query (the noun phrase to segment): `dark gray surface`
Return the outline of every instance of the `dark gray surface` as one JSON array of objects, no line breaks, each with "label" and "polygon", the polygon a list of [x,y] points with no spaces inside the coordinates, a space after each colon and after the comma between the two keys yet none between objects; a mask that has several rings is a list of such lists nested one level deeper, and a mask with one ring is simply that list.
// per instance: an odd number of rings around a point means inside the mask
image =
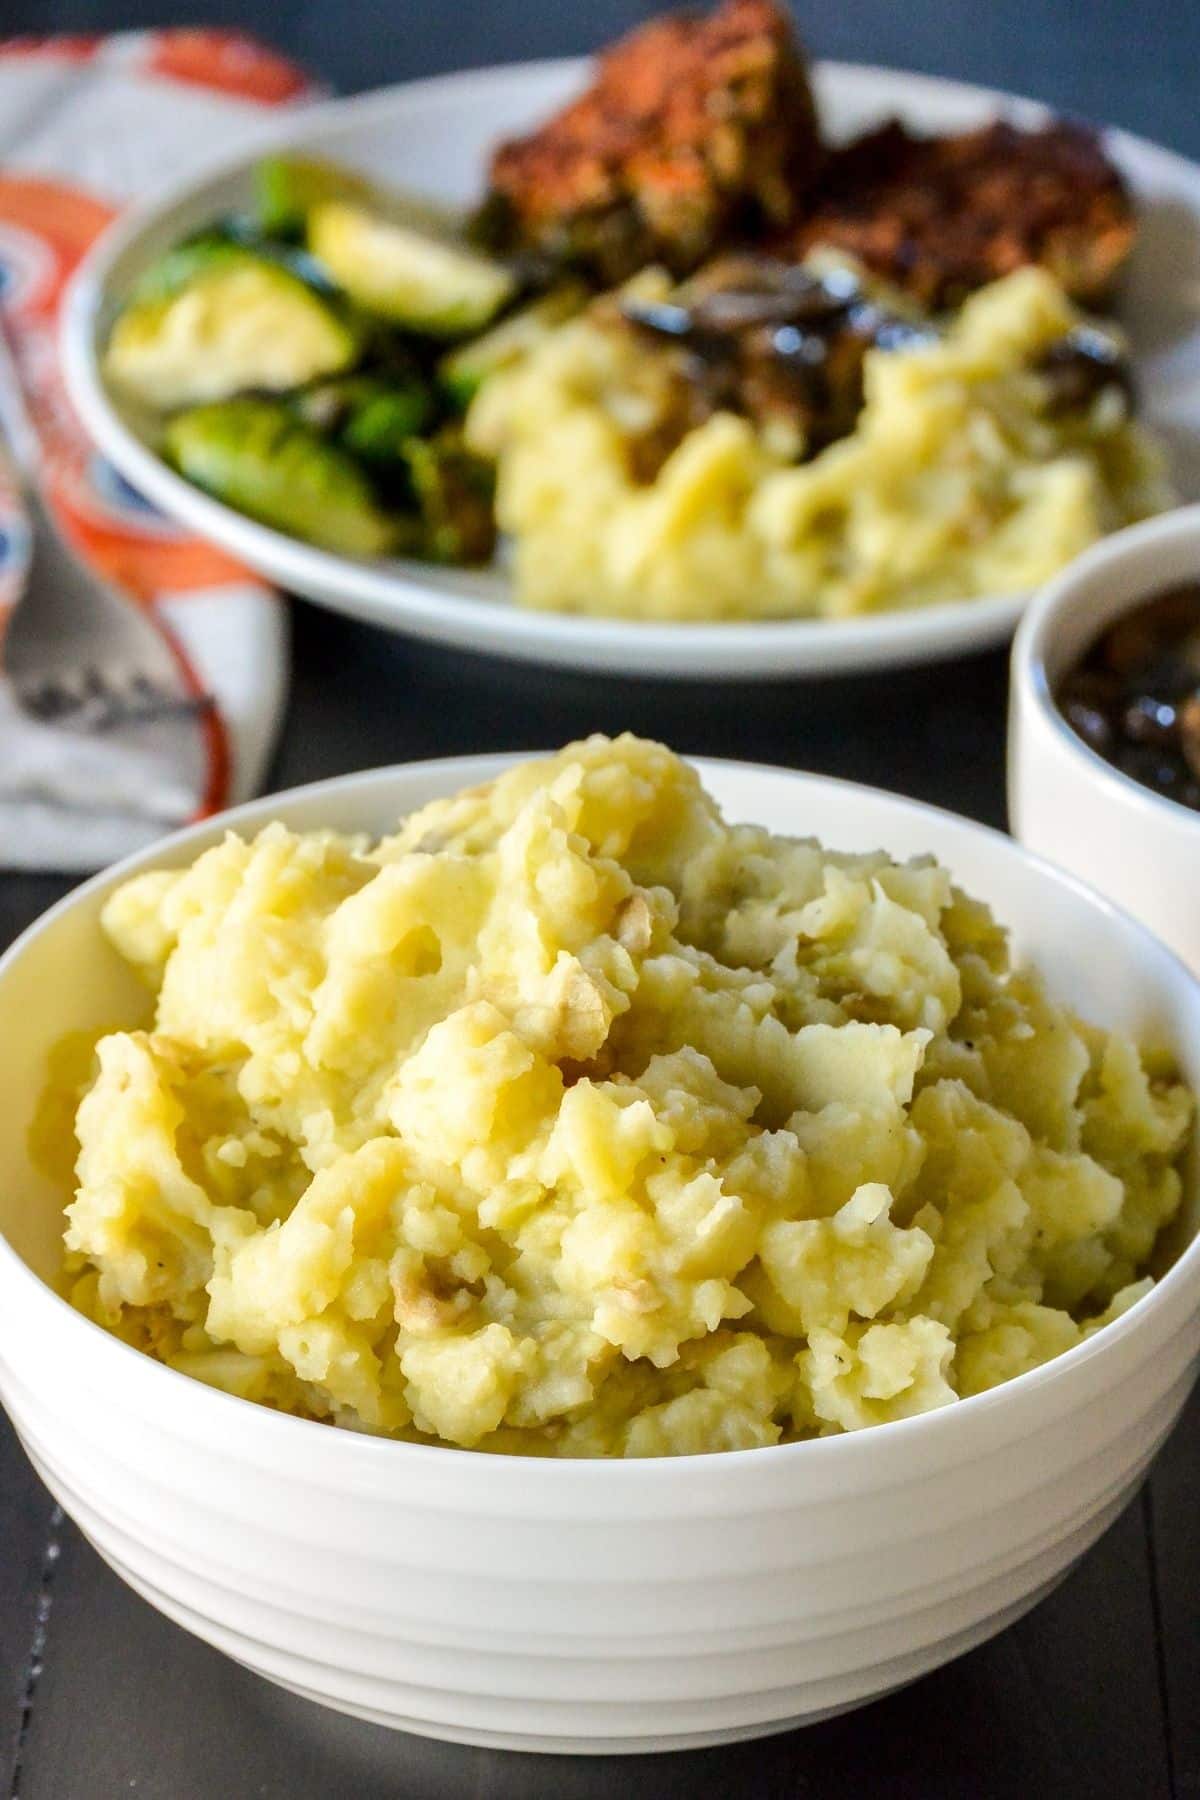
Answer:
[{"label": "dark gray surface", "polygon": [[[1194,1403],[1140,1497],[1061,1589],[1001,1638],[904,1693],[839,1720],[754,1746],[656,1759],[546,1759],[457,1750],[361,1726],[274,1691],[153,1614],[112,1576],[68,1525],[51,1588],[43,1589],[50,1504],[0,1416],[0,1796],[18,1769],[21,1800],[105,1800],[130,1793],[158,1800],[337,1799],[587,1800],[623,1790],[675,1800],[883,1797],[911,1800],[1153,1799],[1200,1794],[1200,1519],[1196,1496],[1200,1403]],[[1004,664],[1000,655],[867,679],[720,690],[554,674],[413,646],[306,608],[296,608],[295,689],[274,787],[392,760],[480,749],[550,745],[592,728],[649,730],[687,749],[825,770],[918,796],[996,824],[1003,821]],[[988,81],[1131,127],[1200,156],[1200,4],[1178,0],[1136,9],[1117,0],[1059,4],[961,0],[849,0],[835,11],[806,0],[796,11],[817,52]],[[587,49],[651,9],[620,0],[501,0],[481,8],[410,0],[383,9],[359,0],[308,0],[284,8],[270,1],[0,0],[0,32],[99,29],[177,19],[255,27],[345,89],[461,65]],[[54,879],[0,879],[0,945],[66,889]],[[47,1592],[51,1601],[40,1678],[30,1692],[29,1662]]]},{"label": "dark gray surface", "polygon": [[[840,0],[794,0],[793,9],[809,47],[818,55],[935,73],[1034,95],[1057,106],[1140,131],[1191,153],[1200,152],[1200,117],[1196,105],[1196,74],[1200,64],[1200,7],[1190,0],[980,0]],[[6,31],[95,30],[176,22],[255,28],[344,92],[446,69],[586,51],[661,7],[629,0],[397,0],[384,7],[360,0],[99,0],[0,0],[0,27]]]},{"label": "dark gray surface", "polygon": [[1146,1513],[1159,1627],[1158,1655],[1175,1790],[1183,1798],[1200,1794],[1200,1526],[1197,1501],[1200,1442],[1200,1397],[1194,1396],[1185,1418],[1158,1461],[1146,1489]]}]

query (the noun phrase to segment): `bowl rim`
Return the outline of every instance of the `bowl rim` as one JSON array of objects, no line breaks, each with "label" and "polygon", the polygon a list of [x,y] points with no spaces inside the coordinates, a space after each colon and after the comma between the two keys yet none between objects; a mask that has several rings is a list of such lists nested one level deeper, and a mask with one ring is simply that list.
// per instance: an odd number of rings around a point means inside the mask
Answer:
[{"label": "bowl rim", "polygon": [[[1162,824],[1184,831],[1200,831],[1200,813],[1135,781],[1093,750],[1073,729],[1056,703],[1046,664],[1046,653],[1061,618],[1086,603],[1086,590],[1096,576],[1149,560],[1159,544],[1193,540],[1196,548],[1197,582],[1200,586],[1200,506],[1198,502],[1143,521],[1097,541],[1048,582],[1029,605],[1015,633],[1010,660],[1013,688],[1029,699],[1050,728],[1059,747],[1107,793]],[[1156,589],[1149,586],[1112,616],[1118,618],[1155,595]]]},{"label": "bowl rim", "polygon": [[[121,1369],[163,1390],[160,1427],[172,1417],[171,1395],[207,1411],[218,1428],[223,1417],[246,1425],[254,1414],[263,1445],[316,1448],[316,1432],[333,1455],[384,1468],[389,1457],[397,1473],[414,1457],[431,1470],[461,1467],[466,1476],[509,1463],[538,1481],[572,1485],[599,1479],[592,1471],[622,1468],[621,1481],[645,1486],[677,1479],[681,1470],[749,1473],[769,1459],[773,1466],[855,1459],[883,1434],[888,1444],[941,1439],[955,1418],[973,1420],[1041,1389],[1069,1380],[1074,1371],[1140,1333],[1148,1319],[1189,1283],[1200,1305],[1200,1227],[1148,1292],[1089,1338],[993,1388],[925,1412],[852,1431],[741,1450],[639,1458],[519,1456],[444,1444],[423,1444],[347,1429],[285,1413],[219,1389],[174,1369],[120,1339],[83,1314],[35,1272],[0,1231],[0,1288],[14,1280],[69,1333],[78,1333],[82,1354],[115,1359],[109,1391],[119,1393]],[[493,772],[554,751],[524,750],[417,759],[331,777],[246,801],[172,833],[88,878],[31,922],[0,957],[0,977],[66,913],[164,857],[243,822],[266,826],[272,808],[387,783],[400,773],[421,769],[431,774]],[[1006,855],[1105,914],[1187,992],[1200,1025],[1200,980],[1175,953],[1130,913],[1082,880],[995,828],[932,804],[845,778],[760,762],[689,755],[684,759],[703,776],[711,769],[785,777],[868,796],[891,808],[945,822],[1002,846]]]}]

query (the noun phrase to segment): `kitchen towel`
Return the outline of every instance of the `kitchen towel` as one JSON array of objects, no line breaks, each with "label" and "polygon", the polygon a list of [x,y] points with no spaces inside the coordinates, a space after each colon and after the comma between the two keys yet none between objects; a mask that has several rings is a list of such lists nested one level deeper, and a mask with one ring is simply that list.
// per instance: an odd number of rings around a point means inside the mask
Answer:
[{"label": "kitchen towel", "polygon": [[[70,406],[61,375],[57,334],[60,301],[75,267],[119,210],[220,152],[234,153],[268,130],[279,108],[309,100],[315,92],[293,65],[234,31],[169,29],[107,36],[0,41],[0,318],[40,448],[43,499],[69,544],[132,606],[142,606],[171,640],[192,684],[216,702],[185,729],[157,734],[138,727],[85,731],[35,721],[22,711],[3,677],[3,628],[17,597],[30,546],[14,481],[0,469],[0,867],[85,872],[140,848],[164,832],[252,795],[263,779],[285,705],[287,681],[286,612],[272,588],[150,507],[91,446]],[[38,604],[35,573],[23,605]]]}]

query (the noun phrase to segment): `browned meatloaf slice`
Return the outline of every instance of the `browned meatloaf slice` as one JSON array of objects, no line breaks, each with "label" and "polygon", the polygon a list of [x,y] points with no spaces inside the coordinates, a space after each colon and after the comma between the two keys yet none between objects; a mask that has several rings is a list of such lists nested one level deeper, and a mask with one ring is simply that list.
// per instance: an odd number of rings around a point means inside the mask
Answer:
[{"label": "browned meatloaf slice", "polygon": [[698,266],[734,224],[780,226],[795,215],[795,198],[814,180],[821,154],[806,65],[786,14],[770,0],[727,0],[707,17],[669,15],[633,32],[599,57],[593,86],[533,134],[501,144],[493,155],[487,213],[494,240],[582,265],[604,282],[618,281],[649,261],[661,261],[680,274]]},{"label": "browned meatloaf slice", "polygon": [[1133,244],[1135,222],[1127,190],[1094,131],[1062,120],[1036,130],[1022,130],[1003,120],[961,135],[918,138],[894,121],[835,153],[786,245],[797,258],[819,245],[842,249],[928,306],[950,306],[981,285],[1033,262],[1047,267],[1073,296],[1088,304],[1103,299]]}]

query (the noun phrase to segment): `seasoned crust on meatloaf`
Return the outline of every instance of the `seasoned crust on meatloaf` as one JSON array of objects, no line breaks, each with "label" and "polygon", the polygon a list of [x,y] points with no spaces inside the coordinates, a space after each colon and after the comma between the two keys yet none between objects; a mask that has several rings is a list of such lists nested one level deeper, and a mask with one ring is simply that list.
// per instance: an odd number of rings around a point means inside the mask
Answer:
[{"label": "seasoned crust on meatloaf", "polygon": [[725,0],[709,17],[666,16],[635,31],[599,57],[593,86],[534,133],[499,145],[491,162],[489,212],[510,245],[570,259],[610,283],[657,259],[681,274],[693,268],[712,250],[735,215],[756,214],[777,227],[794,215],[796,197],[815,177],[822,154],[805,61],[786,14],[771,0]]},{"label": "seasoned crust on meatloaf", "polygon": [[1073,297],[1088,304],[1104,299],[1132,246],[1136,228],[1128,193],[1095,132],[1062,120],[1029,132],[1002,120],[964,134],[918,139],[896,121],[866,135],[834,154],[787,246],[799,258],[817,245],[840,248],[929,306],[952,306],[971,291],[1030,262],[1045,265]]}]

